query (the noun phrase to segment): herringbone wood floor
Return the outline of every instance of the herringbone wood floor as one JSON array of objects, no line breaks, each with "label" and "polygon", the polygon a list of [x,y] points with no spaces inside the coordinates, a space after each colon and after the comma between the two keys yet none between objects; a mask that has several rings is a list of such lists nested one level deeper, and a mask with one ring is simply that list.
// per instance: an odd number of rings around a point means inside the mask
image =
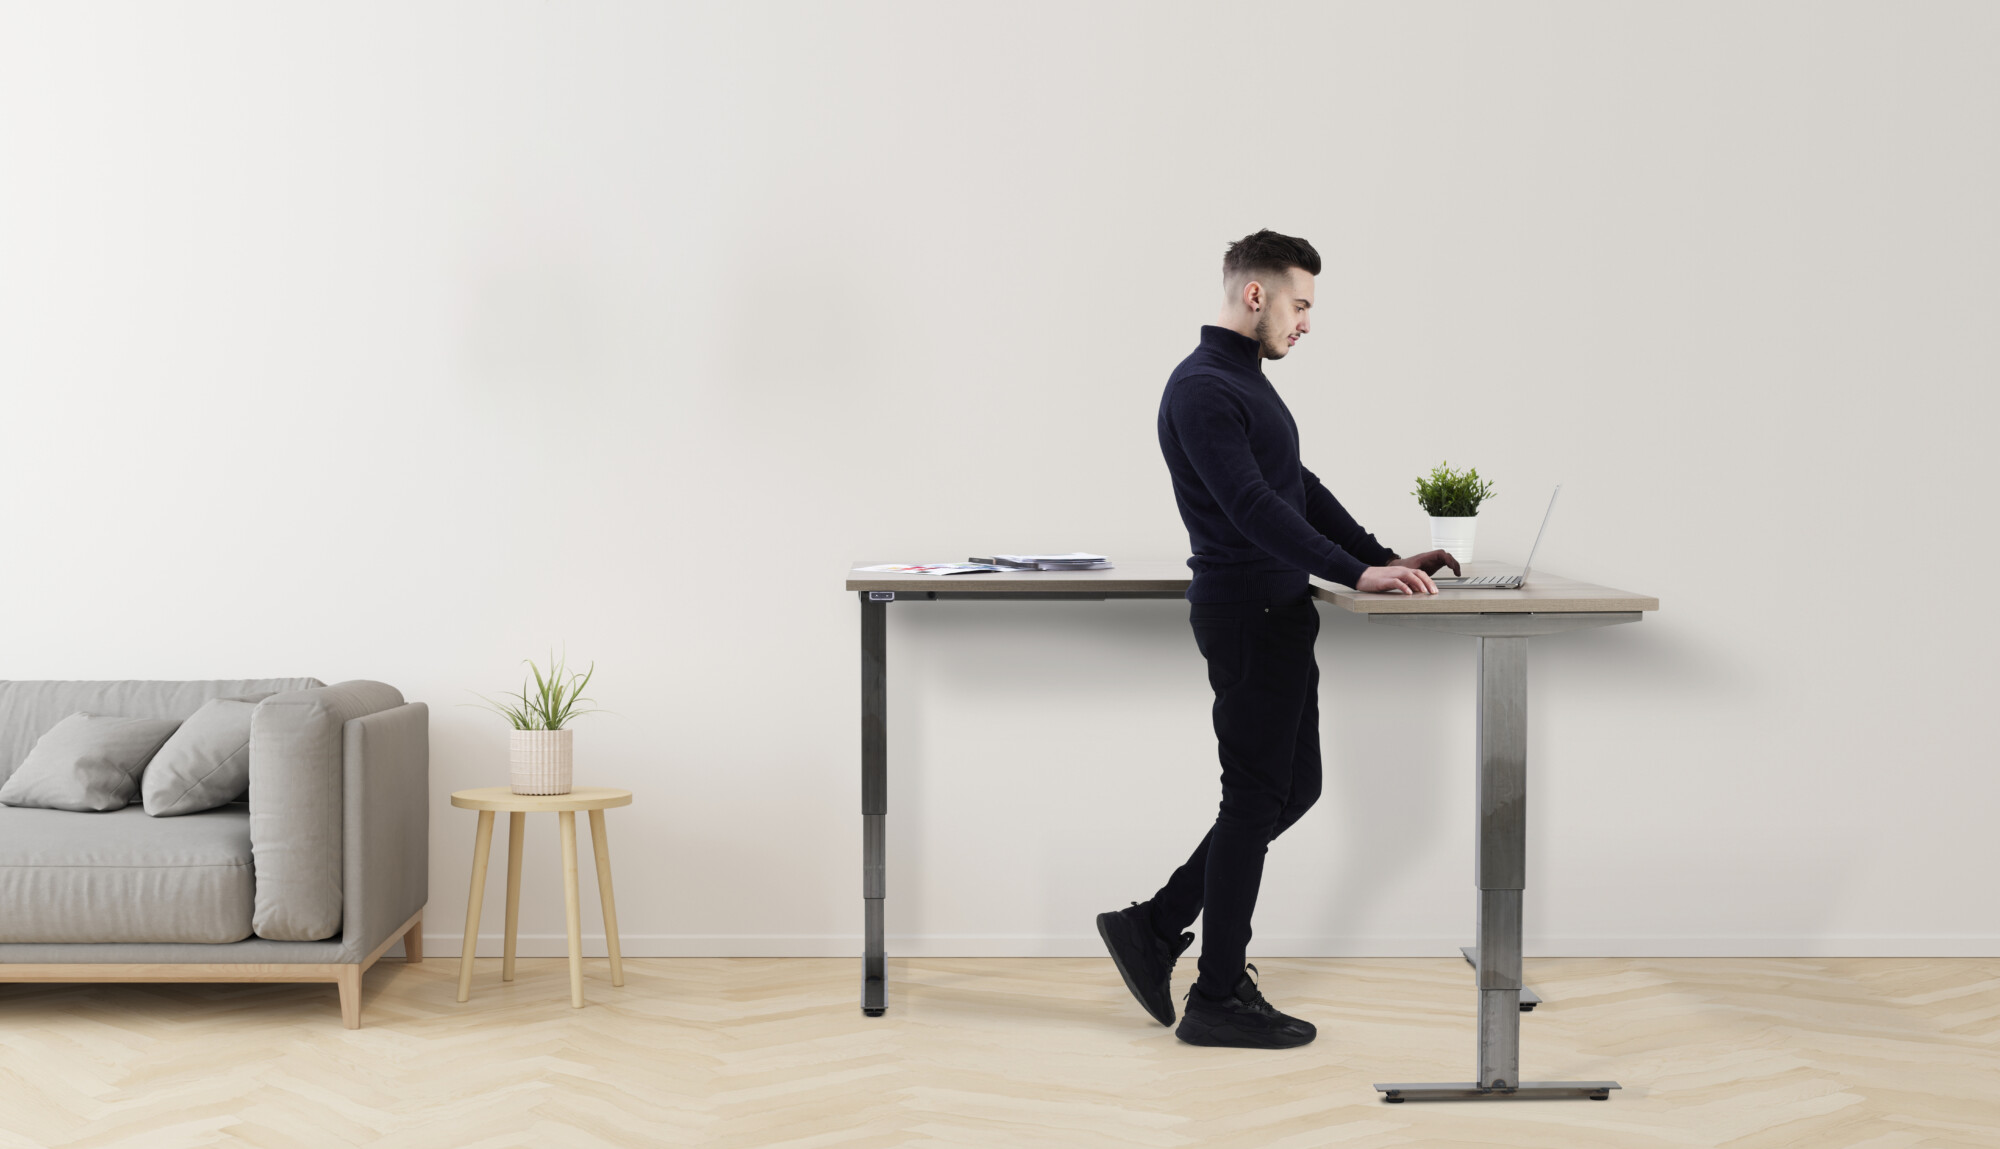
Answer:
[{"label": "herringbone wood floor", "polygon": [[482,961],[470,1004],[455,1003],[455,959],[406,967],[391,958],[368,973],[363,1030],[343,1030],[331,986],[0,986],[0,1147],[377,1146],[391,1147],[612,1146],[1230,1146],[1810,1147],[1816,1149],[2000,1146],[2000,960],[1543,959],[1529,962],[1530,980],[1551,1002],[1524,1018],[1524,1072],[1529,1078],[1621,1080],[1612,1101],[1380,1104],[1373,1081],[1468,1080],[1473,1068],[1469,969],[1455,960],[1260,960],[1269,997],[1321,1026],[1315,1045],[1280,1053],[1192,1049],[1142,1015],[1104,959],[936,959],[893,961],[890,1015],[866,1020],[856,1008],[858,961],[809,959],[630,959],[627,987],[612,989],[602,960],[589,963],[587,1009],[570,1009],[563,961],[523,960],[518,982],[502,985],[496,961]]}]

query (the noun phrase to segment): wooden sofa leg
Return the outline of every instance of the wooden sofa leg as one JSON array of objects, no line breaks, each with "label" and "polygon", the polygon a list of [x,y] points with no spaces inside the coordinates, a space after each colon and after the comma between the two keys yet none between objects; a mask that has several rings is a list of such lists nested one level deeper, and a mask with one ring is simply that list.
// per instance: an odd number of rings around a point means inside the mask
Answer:
[{"label": "wooden sofa leg", "polygon": [[403,939],[407,964],[417,964],[423,961],[423,943],[422,920],[420,915],[404,934]]},{"label": "wooden sofa leg", "polygon": [[362,980],[363,967],[360,963],[340,966],[337,975],[338,993],[343,1023],[346,1029],[360,1029]]}]

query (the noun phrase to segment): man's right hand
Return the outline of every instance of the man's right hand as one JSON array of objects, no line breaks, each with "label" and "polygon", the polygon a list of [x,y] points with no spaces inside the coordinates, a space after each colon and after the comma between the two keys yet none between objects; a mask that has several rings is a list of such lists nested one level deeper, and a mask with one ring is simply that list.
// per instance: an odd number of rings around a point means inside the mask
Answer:
[{"label": "man's right hand", "polygon": [[1356,584],[1356,591],[1376,593],[1436,594],[1438,589],[1428,574],[1419,569],[1397,566],[1382,566],[1366,568]]}]

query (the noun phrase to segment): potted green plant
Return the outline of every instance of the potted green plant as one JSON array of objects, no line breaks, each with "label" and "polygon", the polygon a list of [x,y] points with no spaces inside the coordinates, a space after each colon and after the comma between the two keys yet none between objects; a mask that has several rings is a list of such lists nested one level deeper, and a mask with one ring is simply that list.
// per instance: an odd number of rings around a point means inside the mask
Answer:
[{"label": "potted green plant", "polygon": [[532,660],[524,660],[532,671],[519,692],[493,699],[480,696],[486,705],[508,719],[513,728],[510,737],[510,780],[513,793],[528,795],[554,795],[570,793],[573,782],[573,732],[567,724],[576,717],[593,712],[582,692],[594,674],[594,663],[584,672],[569,672],[564,659],[552,653],[547,674]]},{"label": "potted green plant", "polygon": [[1475,467],[1456,472],[1442,461],[1426,476],[1418,476],[1415,494],[1423,510],[1430,516],[1432,547],[1447,550],[1461,565],[1472,561],[1478,509],[1483,502],[1495,496],[1490,482],[1480,478]]}]

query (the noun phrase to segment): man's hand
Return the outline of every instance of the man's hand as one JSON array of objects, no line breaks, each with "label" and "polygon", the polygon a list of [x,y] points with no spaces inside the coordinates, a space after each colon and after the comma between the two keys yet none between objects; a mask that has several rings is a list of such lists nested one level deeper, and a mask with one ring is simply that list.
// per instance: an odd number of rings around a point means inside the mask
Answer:
[{"label": "man's hand", "polygon": [[1453,575],[1461,575],[1461,570],[1457,561],[1448,550],[1436,549],[1413,556],[1394,560],[1389,565],[1418,569],[1428,575],[1434,574],[1442,567],[1449,567]]},{"label": "man's hand", "polygon": [[1437,588],[1427,573],[1413,567],[1393,564],[1387,566],[1371,567],[1364,570],[1356,585],[1356,590],[1366,592],[1418,594],[1437,594]]}]

